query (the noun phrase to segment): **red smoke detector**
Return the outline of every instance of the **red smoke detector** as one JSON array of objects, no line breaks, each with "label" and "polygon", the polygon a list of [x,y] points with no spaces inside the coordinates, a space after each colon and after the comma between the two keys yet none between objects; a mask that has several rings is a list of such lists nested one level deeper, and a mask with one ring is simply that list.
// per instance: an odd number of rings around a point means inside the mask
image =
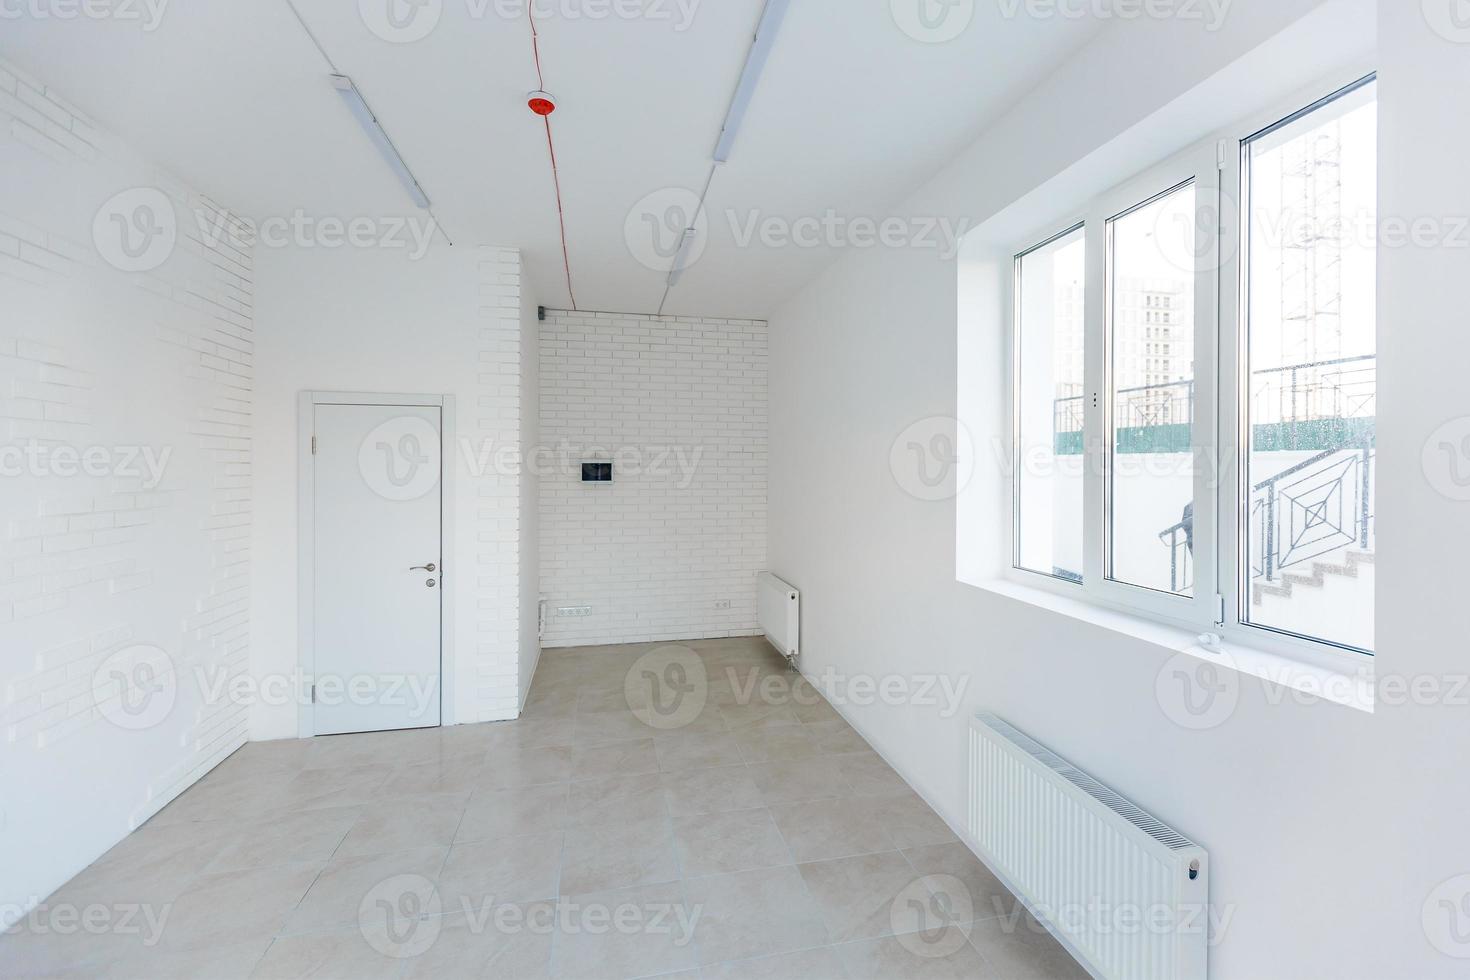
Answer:
[{"label": "red smoke detector", "polygon": [[540,90],[529,93],[528,98],[528,107],[536,114],[543,117],[548,116],[556,110],[556,103],[554,98],[550,93]]}]

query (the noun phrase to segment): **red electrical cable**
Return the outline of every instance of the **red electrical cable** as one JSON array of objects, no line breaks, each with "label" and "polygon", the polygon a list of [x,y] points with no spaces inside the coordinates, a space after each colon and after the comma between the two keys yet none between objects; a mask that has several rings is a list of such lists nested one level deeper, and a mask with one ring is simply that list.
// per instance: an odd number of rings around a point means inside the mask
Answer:
[{"label": "red electrical cable", "polygon": [[[571,306],[574,311],[578,309],[573,290],[563,204],[553,137],[549,116],[542,116],[545,124],[556,200],[560,233],[566,279]],[[534,20],[534,11],[528,3],[528,18],[530,25],[534,59],[538,77],[538,90],[544,90],[545,85],[539,52],[539,37]]]}]

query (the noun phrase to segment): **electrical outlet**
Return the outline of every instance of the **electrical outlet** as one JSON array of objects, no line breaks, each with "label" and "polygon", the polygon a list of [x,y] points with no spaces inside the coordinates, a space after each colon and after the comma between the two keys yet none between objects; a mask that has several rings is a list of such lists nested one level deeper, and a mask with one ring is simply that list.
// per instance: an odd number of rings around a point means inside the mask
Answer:
[{"label": "electrical outlet", "polygon": [[729,610],[731,607],[731,600],[725,599],[718,599],[714,601],[714,609],[719,610]]},{"label": "electrical outlet", "polygon": [[587,617],[592,615],[592,606],[567,606],[557,608],[556,615],[561,618],[576,617]]}]

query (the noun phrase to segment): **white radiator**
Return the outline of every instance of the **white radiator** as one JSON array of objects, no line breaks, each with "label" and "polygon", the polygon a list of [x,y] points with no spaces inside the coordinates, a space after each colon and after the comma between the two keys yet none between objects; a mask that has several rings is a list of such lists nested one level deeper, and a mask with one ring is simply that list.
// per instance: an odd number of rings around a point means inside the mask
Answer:
[{"label": "white radiator", "polygon": [[1209,927],[1207,852],[1002,720],[981,714],[971,724],[969,831],[985,855],[1018,893],[1073,949],[1095,975],[1106,980],[1206,980]]},{"label": "white radiator", "polygon": [[800,592],[791,585],[769,572],[761,572],[758,577],[758,622],[768,640],[788,659],[795,659],[799,654],[800,615]]}]

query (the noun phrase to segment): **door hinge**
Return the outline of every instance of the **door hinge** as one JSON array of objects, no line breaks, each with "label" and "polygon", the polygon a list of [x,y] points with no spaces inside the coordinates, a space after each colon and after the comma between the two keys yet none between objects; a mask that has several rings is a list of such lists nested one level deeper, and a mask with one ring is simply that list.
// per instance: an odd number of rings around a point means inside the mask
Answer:
[{"label": "door hinge", "polygon": [[311,438],[311,454],[316,456],[317,452],[317,436],[314,434]]},{"label": "door hinge", "polygon": [[1215,627],[1223,627],[1226,623],[1226,599],[1224,595],[1218,594],[1215,596],[1216,602],[1216,616]]},{"label": "door hinge", "polygon": [[316,696],[316,685],[313,683],[310,688],[310,699],[312,704],[315,704],[317,699]]},{"label": "door hinge", "polygon": [[1223,171],[1226,167],[1228,140],[1221,140],[1217,142],[1217,169]]}]

